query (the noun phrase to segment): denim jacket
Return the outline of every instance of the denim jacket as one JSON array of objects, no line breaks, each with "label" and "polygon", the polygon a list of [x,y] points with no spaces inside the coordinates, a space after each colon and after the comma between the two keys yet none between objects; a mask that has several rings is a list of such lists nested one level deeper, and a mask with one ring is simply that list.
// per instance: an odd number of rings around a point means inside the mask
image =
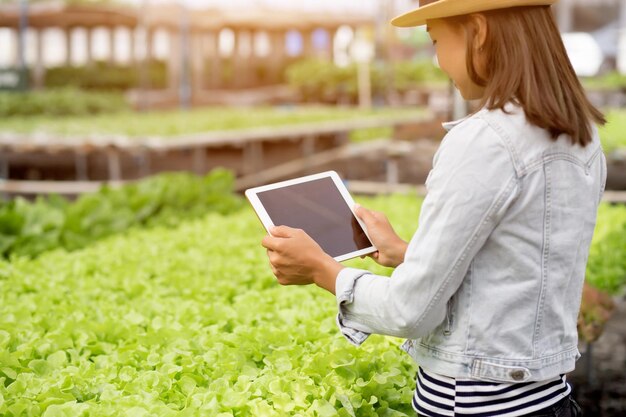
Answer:
[{"label": "denim jacket", "polygon": [[339,311],[337,320],[343,334],[354,344],[360,344],[372,333],[408,338],[403,347],[419,365],[432,372],[452,377],[501,382],[541,381],[571,371],[580,355],[577,348],[577,320],[589,249],[606,178],[606,162],[595,126],[592,142],[585,147],[571,144],[569,137],[563,135],[556,141],[551,140],[547,131],[530,124],[520,108],[509,103],[504,111],[484,109],[461,121],[444,124],[448,132],[435,155],[426,184],[427,192],[419,217],[419,227],[410,241],[403,263],[396,268],[390,278],[373,275],[368,271],[346,268],[337,276],[336,293]]}]

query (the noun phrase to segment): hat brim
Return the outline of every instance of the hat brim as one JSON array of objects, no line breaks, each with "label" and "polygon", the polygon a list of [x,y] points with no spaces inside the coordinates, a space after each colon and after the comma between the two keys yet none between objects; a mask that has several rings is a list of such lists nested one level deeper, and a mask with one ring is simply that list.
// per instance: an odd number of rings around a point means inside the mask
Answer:
[{"label": "hat brim", "polygon": [[439,0],[401,15],[391,20],[391,24],[398,27],[409,27],[425,25],[427,20],[449,17],[491,10],[527,6],[544,6],[551,5],[558,0],[476,0],[472,1],[464,0]]}]

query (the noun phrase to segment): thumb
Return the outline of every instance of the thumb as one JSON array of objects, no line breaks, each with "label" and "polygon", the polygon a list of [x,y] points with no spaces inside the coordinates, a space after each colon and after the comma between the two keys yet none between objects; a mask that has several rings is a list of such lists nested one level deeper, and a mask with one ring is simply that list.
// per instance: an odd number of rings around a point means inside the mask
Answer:
[{"label": "thumb", "polygon": [[363,207],[356,203],[355,208],[355,214],[362,220],[367,224],[368,223],[374,219],[373,213],[369,210],[364,207]]},{"label": "thumb", "polygon": [[274,237],[284,238],[288,238],[293,236],[296,229],[286,226],[283,225],[279,226],[275,226],[270,228],[270,234]]}]

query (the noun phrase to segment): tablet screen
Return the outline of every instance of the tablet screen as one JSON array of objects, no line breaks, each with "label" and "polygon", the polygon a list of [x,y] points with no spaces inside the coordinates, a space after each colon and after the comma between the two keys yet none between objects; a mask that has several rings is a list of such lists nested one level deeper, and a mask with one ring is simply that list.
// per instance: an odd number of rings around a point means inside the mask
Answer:
[{"label": "tablet screen", "polygon": [[323,178],[285,187],[256,193],[274,225],[282,225],[302,229],[320,245],[324,251],[333,257],[371,247],[372,245],[331,178]]}]

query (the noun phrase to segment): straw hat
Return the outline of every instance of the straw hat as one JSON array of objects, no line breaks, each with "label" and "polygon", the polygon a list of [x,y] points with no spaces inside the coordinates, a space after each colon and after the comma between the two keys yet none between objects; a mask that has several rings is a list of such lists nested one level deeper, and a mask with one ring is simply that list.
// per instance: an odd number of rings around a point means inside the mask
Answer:
[{"label": "straw hat", "polygon": [[419,0],[420,7],[395,18],[391,22],[392,25],[400,27],[408,27],[424,25],[428,19],[434,19],[461,15],[497,9],[527,6],[542,6],[551,5],[558,0]]}]

